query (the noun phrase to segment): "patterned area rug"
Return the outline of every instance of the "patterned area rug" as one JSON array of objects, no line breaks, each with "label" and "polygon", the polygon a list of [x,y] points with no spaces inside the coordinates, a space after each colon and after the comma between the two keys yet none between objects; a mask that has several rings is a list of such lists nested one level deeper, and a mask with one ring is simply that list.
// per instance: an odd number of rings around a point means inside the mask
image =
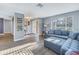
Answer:
[{"label": "patterned area rug", "polygon": [[36,43],[35,42],[33,43],[25,44],[23,45],[11,48],[1,51],[0,50],[0,55],[33,55],[32,50],[36,47]]}]

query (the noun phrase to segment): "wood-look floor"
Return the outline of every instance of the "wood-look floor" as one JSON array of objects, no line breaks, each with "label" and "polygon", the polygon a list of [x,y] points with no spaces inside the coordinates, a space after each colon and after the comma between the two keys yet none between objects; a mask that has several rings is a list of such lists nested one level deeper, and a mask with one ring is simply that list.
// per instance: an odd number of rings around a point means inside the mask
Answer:
[{"label": "wood-look floor", "polygon": [[[0,51],[3,50],[17,46],[24,44],[31,43],[31,42],[35,42],[35,37],[31,36],[33,35],[28,35],[30,36],[26,38],[26,39],[18,41],[14,42],[16,41],[13,41],[13,39],[12,35],[8,34],[5,35],[1,37],[0,38]],[[41,35],[39,38],[39,42],[36,44],[38,45],[37,48],[36,48],[33,50],[31,51],[35,54],[33,55],[57,55],[57,54],[47,48],[44,47],[44,39]]]},{"label": "wood-look floor", "polygon": [[45,47],[44,46],[44,40],[41,36],[40,39],[40,41],[38,43],[38,47],[32,51],[35,55],[58,55],[56,53],[49,49]]},{"label": "wood-look floor", "polygon": [[9,33],[5,33],[2,35],[0,35],[0,45],[5,45],[11,43],[9,42],[13,42],[13,35],[12,35]]}]

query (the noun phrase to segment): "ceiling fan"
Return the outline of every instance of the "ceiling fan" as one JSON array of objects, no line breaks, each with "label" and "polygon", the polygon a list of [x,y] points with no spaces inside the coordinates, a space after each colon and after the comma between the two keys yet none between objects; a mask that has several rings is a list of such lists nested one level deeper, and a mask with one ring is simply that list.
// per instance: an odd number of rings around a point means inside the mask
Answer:
[{"label": "ceiling fan", "polygon": [[35,6],[42,8],[43,6],[43,4],[41,3],[39,3]]}]

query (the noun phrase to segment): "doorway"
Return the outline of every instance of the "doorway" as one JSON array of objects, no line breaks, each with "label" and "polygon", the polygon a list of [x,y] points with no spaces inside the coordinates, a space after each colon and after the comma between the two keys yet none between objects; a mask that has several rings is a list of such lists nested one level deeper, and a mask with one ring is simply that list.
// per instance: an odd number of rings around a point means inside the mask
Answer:
[{"label": "doorway", "polygon": [[3,22],[3,18],[0,18],[0,34],[3,34],[4,28]]},{"label": "doorway", "polygon": [[32,32],[35,33],[39,34],[39,21],[37,20],[33,20],[32,23]]}]

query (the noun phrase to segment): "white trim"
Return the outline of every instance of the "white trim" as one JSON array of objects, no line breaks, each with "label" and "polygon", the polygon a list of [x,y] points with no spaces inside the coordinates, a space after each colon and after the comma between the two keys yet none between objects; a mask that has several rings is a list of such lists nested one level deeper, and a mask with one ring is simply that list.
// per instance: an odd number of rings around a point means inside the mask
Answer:
[{"label": "white trim", "polygon": [[13,31],[12,28],[13,30],[12,25],[13,25],[12,22],[12,17],[11,19],[11,33],[13,33]]},{"label": "white trim", "polygon": [[15,39],[13,40],[15,41],[24,40],[25,38],[24,36],[23,38]]},{"label": "white trim", "polygon": [[5,19],[3,19],[3,27],[4,25],[3,29],[3,33],[5,33]]},{"label": "white trim", "polygon": [[5,34],[0,34],[0,35],[4,35]]},{"label": "white trim", "polygon": [[7,33],[12,33],[10,32],[4,32]]},{"label": "white trim", "polygon": [[18,39],[16,40],[15,35],[16,27],[15,29],[16,25],[15,27],[16,23],[16,18],[14,14],[14,21],[13,19],[14,25],[13,23],[14,27],[13,30],[14,28],[13,33],[14,37],[13,35],[14,39],[12,40],[17,41],[20,39]]}]

